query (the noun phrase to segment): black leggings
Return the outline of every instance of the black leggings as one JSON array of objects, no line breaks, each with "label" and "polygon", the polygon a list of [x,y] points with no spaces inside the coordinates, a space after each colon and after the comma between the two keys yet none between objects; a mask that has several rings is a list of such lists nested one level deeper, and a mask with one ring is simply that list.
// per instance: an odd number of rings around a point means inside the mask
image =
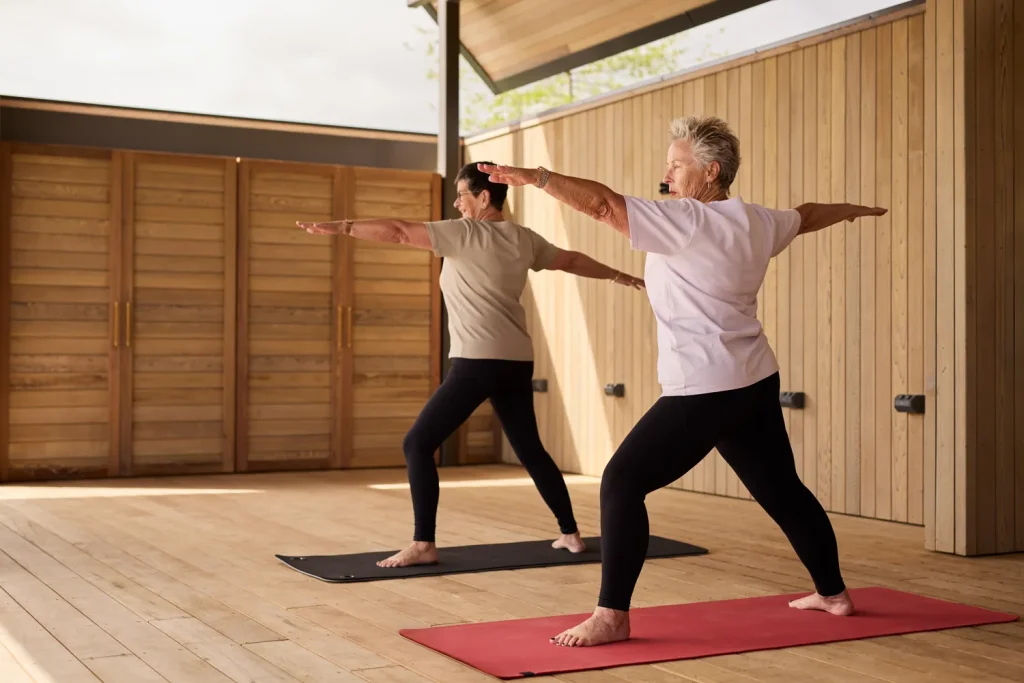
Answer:
[{"label": "black leggings", "polygon": [[645,560],[649,536],[647,512],[644,501],[647,494],[679,479],[716,447],[755,499],[784,532],[812,578],[817,592],[824,596],[834,596],[846,589],[840,572],[836,537],[823,507],[798,477],[779,401],[780,380],[777,373],[753,385],[741,389],[700,395],[661,397],[635,426],[604,469],[600,492],[602,577],[599,606],[626,611]]},{"label": "black leggings", "polygon": [[541,443],[534,410],[532,382],[533,362],[519,361],[453,358],[450,371],[442,384],[425,406],[405,438],[403,445],[408,470],[415,520],[414,541],[434,542],[440,483],[433,455],[441,445],[488,397],[512,447],[536,485],[543,499],[554,514],[563,534],[576,534],[577,528],[568,491],[560,470]]}]

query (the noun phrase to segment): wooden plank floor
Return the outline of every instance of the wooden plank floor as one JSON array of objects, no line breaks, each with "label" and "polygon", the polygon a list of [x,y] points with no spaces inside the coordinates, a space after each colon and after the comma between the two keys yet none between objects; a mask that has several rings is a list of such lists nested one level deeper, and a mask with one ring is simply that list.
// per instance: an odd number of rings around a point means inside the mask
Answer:
[{"label": "wooden plank floor", "polygon": [[[590,611],[598,588],[599,566],[591,565],[333,586],[301,575],[280,564],[272,554],[357,552],[400,547],[410,536],[411,508],[402,470],[348,472],[206,476],[0,487],[0,681],[147,683],[151,681],[275,681],[406,683],[427,681],[469,683],[494,679],[401,638],[399,628]],[[1019,681],[1024,680],[1024,624],[1016,623],[548,677],[574,683],[694,683]],[[754,503],[664,489],[648,497],[652,532],[707,546],[710,555],[648,562],[634,600],[638,606],[763,595],[809,589],[809,581],[781,534]],[[1020,555],[970,559],[932,554],[922,549],[922,528],[835,516],[846,578],[850,586],[879,585],[1024,614],[1024,558]],[[556,527],[522,469],[493,466],[443,470],[438,542],[444,545],[549,538]],[[597,534],[598,480],[569,476],[575,506],[584,534]]]}]

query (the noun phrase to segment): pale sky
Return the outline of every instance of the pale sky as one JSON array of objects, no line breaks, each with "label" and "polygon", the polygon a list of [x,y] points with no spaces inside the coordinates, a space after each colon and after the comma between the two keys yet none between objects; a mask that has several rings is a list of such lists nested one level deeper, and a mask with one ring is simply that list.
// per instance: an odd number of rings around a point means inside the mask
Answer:
[{"label": "pale sky", "polygon": [[[408,9],[406,0],[0,0],[0,95],[185,112],[429,133],[437,132],[437,83],[427,79],[425,57],[428,41],[436,40],[437,28],[423,9]],[[897,0],[777,0],[694,30],[695,34],[724,32],[716,39],[717,48],[733,55],[898,4]]]}]

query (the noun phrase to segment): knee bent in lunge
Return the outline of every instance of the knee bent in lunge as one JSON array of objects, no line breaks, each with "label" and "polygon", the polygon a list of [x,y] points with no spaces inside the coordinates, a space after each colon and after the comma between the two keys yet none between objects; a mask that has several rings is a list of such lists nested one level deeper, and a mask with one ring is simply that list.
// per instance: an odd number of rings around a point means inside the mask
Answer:
[{"label": "knee bent in lunge", "polygon": [[430,459],[435,448],[430,444],[415,430],[411,430],[404,436],[402,447],[406,460],[427,458]]}]

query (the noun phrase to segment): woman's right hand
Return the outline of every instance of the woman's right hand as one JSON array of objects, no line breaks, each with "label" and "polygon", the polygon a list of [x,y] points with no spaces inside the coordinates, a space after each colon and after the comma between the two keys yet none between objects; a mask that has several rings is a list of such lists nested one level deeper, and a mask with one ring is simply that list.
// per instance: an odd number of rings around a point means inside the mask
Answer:
[{"label": "woman's right hand", "polygon": [[332,235],[345,234],[346,224],[351,222],[346,220],[339,220],[335,221],[317,222],[296,221],[297,227],[313,235]]},{"label": "woman's right hand", "polygon": [[536,184],[539,178],[539,171],[535,169],[480,163],[476,164],[480,171],[489,174],[489,180],[493,182],[505,184],[513,187]]}]

